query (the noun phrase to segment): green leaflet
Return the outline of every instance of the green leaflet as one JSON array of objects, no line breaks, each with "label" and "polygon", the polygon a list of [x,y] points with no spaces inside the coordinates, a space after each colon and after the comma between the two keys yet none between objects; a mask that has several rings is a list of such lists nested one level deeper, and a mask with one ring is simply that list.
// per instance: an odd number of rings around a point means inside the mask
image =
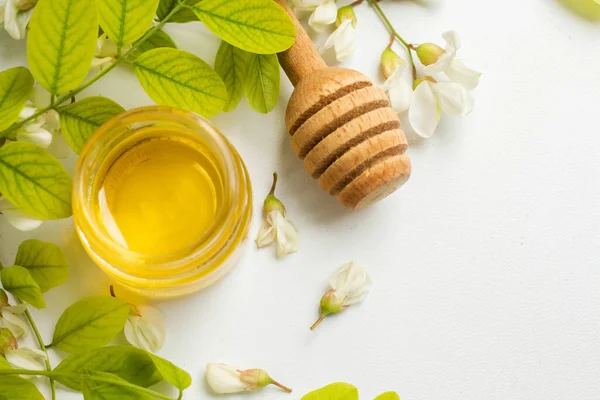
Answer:
[{"label": "green leaflet", "polygon": [[358,390],[353,385],[346,383],[334,383],[327,386],[307,394],[302,397],[301,400],[358,400]]},{"label": "green leaflet", "polygon": [[203,0],[191,8],[211,31],[224,40],[233,45],[249,52],[260,54],[271,54],[281,52],[291,47],[295,41],[296,33],[295,26],[288,14],[272,0]]},{"label": "green leaflet", "polygon": [[61,129],[66,141],[73,150],[79,154],[88,140],[101,125],[115,116],[125,111],[125,109],[115,102],[108,98],[97,96],[92,97],[88,97],[59,109]]},{"label": "green leaflet", "polygon": [[39,309],[47,307],[46,306],[40,287],[32,277],[28,270],[20,266],[15,265],[2,269],[1,274],[1,280],[3,288],[14,295],[19,299],[26,302]]},{"label": "green leaflet", "polygon": [[253,54],[249,56],[247,73],[245,81],[245,89],[248,102],[253,109],[261,113],[267,113],[273,110],[278,101],[280,90],[280,71],[279,64],[276,54],[266,55]]},{"label": "green leaflet", "polygon": [[39,286],[43,293],[63,283],[67,280],[69,271],[66,257],[60,247],[52,243],[48,243],[33,239],[25,241],[19,246],[15,262],[16,265],[26,268]]},{"label": "green leaflet", "polygon": [[32,381],[16,376],[0,376],[0,399],[5,400],[44,400],[44,398],[36,386]]},{"label": "green leaflet", "polygon": [[[83,370],[111,373],[126,381],[139,386],[146,387],[152,386],[162,380],[162,378],[155,365],[146,352],[140,349],[129,346],[110,346],[95,349],[79,354],[73,355],[63,360],[54,370],[57,373],[79,373]],[[60,376],[55,379],[62,384],[74,390],[81,390],[84,377],[80,376],[76,378],[65,378]]]},{"label": "green leaflet", "polygon": [[[198,17],[196,15],[191,9],[187,8],[183,8],[178,11],[170,18],[168,22],[179,23],[185,23],[189,22],[198,21]],[[156,14],[158,20],[160,21],[164,20],[167,16],[173,9],[178,3],[178,0],[160,0]],[[197,3],[197,0],[187,0],[186,3],[191,5]]]},{"label": "green leaflet", "polygon": [[166,48],[159,48],[146,52],[135,60],[134,66],[137,77],[147,94],[158,104],[173,106],[193,111],[207,117],[213,116],[222,110],[227,100],[227,90],[222,80],[212,68],[202,60],[194,55],[181,50]]},{"label": "green leaflet", "polygon": [[159,30],[140,45],[128,58],[134,60],[142,54],[150,50],[157,48],[177,48],[176,44],[168,34],[161,30]]},{"label": "green leaflet", "polygon": [[134,42],[142,37],[151,24],[158,6],[158,0],[103,0],[98,2],[97,1],[100,20],[100,24],[105,33],[116,43],[118,48]]},{"label": "green leaflet", "polygon": [[236,108],[244,94],[244,82],[246,77],[249,53],[243,50],[237,48],[222,40],[216,56],[215,65],[215,70],[223,80],[226,86],[228,94],[228,100],[223,111],[229,112]]},{"label": "green leaflet", "polygon": [[68,353],[79,353],[102,346],[110,342],[123,328],[129,314],[130,308],[129,304],[120,299],[108,296],[94,296],[82,299],[66,309],[57,322],[54,332],[52,346]]},{"label": "green leaflet", "polygon": [[33,77],[27,68],[23,67],[16,67],[0,72],[0,132],[6,129],[16,122],[20,113],[24,107],[33,90],[34,81]]},{"label": "green leaflet", "polygon": [[29,65],[34,76],[39,83],[50,92],[54,94],[64,93],[77,87],[85,78],[89,70],[96,48],[96,42],[98,30],[98,19],[95,0],[39,0],[35,8],[29,27],[27,42],[27,53]]},{"label": "green leaflet", "polygon": [[36,218],[43,219],[56,219],[67,218],[72,214],[71,201],[72,183],[70,177],[62,165],[46,151],[32,143],[20,142],[13,142],[0,147],[0,192],[12,203],[18,208]]},{"label": "green leaflet", "polygon": [[400,400],[400,396],[395,392],[390,392],[392,391],[381,394],[374,399],[375,400]]},{"label": "green leaflet", "polygon": [[[94,371],[88,371],[83,375],[82,384],[82,392],[85,400],[154,400],[154,397],[150,395],[126,386],[128,382],[113,374]],[[114,381],[116,383],[106,383],[101,381],[97,381],[98,378]]]},{"label": "green leaflet", "polygon": [[165,380],[177,388],[182,391],[189,387],[192,383],[192,379],[190,375],[185,371],[175,365],[169,361],[161,358],[153,354],[148,353],[148,355],[155,365],[159,372]]}]

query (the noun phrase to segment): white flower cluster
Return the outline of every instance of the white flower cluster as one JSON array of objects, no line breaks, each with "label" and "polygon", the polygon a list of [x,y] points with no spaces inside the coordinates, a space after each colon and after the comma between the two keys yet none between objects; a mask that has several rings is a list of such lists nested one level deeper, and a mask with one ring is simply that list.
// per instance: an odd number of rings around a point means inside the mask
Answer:
[{"label": "white flower cluster", "polygon": [[457,52],[460,47],[460,40],[458,34],[452,30],[443,34],[446,44],[445,49],[430,43],[422,44],[416,48],[417,55],[422,64],[419,69],[421,77],[417,79],[411,88],[404,76],[407,65],[400,57],[388,49],[382,57],[382,68],[387,79],[383,86],[388,92],[392,106],[399,114],[408,111],[408,120],[415,133],[424,138],[429,138],[434,134],[442,115],[452,115],[462,117],[470,113],[473,109],[474,101],[470,91],[478,86],[481,73],[470,68],[461,60],[456,57]]}]

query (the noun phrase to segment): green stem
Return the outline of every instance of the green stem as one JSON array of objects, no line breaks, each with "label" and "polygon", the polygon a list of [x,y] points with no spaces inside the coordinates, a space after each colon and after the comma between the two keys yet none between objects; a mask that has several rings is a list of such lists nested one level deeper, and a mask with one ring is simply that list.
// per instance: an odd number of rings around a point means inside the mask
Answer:
[{"label": "green stem", "polygon": [[95,381],[107,383],[131,389],[140,393],[144,393],[159,399],[168,400],[173,400],[173,399],[160,393],[130,383],[120,379],[114,379],[109,377],[90,374],[77,374],[63,373],[51,371],[39,371],[19,369],[0,370],[0,376],[22,375],[37,376],[43,376],[51,378],[60,378],[60,377],[72,379],[77,379],[88,378]]},{"label": "green stem", "polygon": [[385,14],[379,5],[377,0],[368,0],[371,5],[375,10],[381,18],[384,24],[391,34],[395,37],[404,45],[407,50],[412,67],[413,79],[417,78],[416,66],[414,60],[412,52],[412,46],[396,31],[391,22]]},{"label": "green stem", "polygon": [[87,88],[100,79],[117,66],[122,63],[145,42],[162,28],[184,5],[178,3],[164,19],[148,31],[137,41],[135,46],[133,46],[125,53],[92,78],[77,88],[65,94],[58,97],[53,103],[33,114],[32,116],[14,124],[2,132],[0,132],[0,139],[5,137],[12,132],[18,129],[30,121],[50,110],[54,110],[63,103]]},{"label": "green stem", "polygon": [[[52,371],[52,367],[47,350],[38,328],[29,310],[27,308],[25,311],[25,315],[33,331],[38,343],[40,349],[46,353],[45,365],[47,371]],[[50,385],[52,397],[52,400],[56,400],[56,394],[55,383],[53,379],[49,378]],[[21,300],[17,299],[18,304],[22,304]]]}]

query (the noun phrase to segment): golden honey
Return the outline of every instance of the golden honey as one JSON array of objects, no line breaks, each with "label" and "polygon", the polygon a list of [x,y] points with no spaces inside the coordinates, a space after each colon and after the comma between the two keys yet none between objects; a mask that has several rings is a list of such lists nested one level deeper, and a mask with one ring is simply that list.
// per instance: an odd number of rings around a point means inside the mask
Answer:
[{"label": "golden honey", "polygon": [[88,254],[107,273],[130,289],[152,296],[168,297],[186,294],[203,288],[221,278],[237,261],[240,246],[246,240],[251,214],[251,188],[246,169],[237,151],[214,127],[197,115],[168,107],[147,107],[125,113],[104,124],[89,141],[81,155],[75,172],[74,215],[77,231]]}]

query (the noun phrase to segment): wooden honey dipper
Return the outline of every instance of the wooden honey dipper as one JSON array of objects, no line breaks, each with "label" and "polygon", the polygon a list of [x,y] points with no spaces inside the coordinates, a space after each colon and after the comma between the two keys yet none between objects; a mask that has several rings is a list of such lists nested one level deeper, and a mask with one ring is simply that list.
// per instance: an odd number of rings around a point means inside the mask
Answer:
[{"label": "wooden honey dipper", "polygon": [[278,55],[280,63],[295,88],[288,105],[286,115],[286,126],[291,136],[292,146],[297,155],[304,160],[304,167],[312,177],[318,180],[321,187],[331,195],[336,195],[341,204],[354,209],[363,208],[382,199],[392,193],[407,181],[411,172],[410,158],[405,153],[408,146],[404,132],[400,128],[400,121],[396,113],[389,106],[389,99],[383,90],[374,86],[372,82],[360,72],[343,68],[328,68],[308,35],[284,0],[275,0],[290,15],[296,26],[297,36],[294,46]]}]

